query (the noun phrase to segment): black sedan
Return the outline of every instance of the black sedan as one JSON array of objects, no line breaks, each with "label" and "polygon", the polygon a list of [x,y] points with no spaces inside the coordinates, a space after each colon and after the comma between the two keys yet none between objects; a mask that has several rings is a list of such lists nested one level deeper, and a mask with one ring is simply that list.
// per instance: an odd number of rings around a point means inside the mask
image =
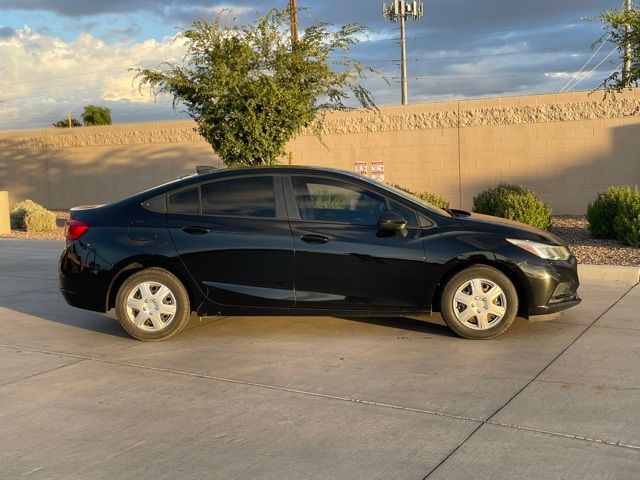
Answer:
[{"label": "black sedan", "polygon": [[456,210],[442,210],[390,186],[344,171],[302,167],[267,167],[242,169],[208,170],[183,178],[108,205],[73,208],[65,232],[67,240],[60,261],[60,289],[69,305],[101,312],[114,308],[124,329],[138,340],[159,341],[177,334],[187,323],[193,310],[200,316],[260,314],[267,315],[415,316],[438,311],[454,332],[469,339],[490,339],[505,332],[516,317],[554,313],[579,304],[577,262],[565,244],[553,234],[507,220]]}]

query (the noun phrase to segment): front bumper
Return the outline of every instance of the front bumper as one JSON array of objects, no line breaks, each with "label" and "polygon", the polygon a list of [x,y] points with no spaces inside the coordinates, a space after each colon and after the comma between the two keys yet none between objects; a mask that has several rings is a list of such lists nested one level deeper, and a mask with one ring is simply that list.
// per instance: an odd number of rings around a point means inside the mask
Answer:
[{"label": "front bumper", "polygon": [[577,292],[579,282],[576,259],[572,256],[568,261],[546,261],[536,264],[525,262],[519,265],[527,280],[529,287],[527,311],[528,316],[553,314],[577,305],[581,302]]}]

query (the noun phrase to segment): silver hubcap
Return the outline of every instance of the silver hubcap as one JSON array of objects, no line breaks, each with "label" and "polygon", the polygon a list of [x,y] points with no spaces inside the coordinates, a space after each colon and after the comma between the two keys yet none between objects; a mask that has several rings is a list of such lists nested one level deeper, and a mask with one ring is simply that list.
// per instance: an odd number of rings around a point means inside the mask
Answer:
[{"label": "silver hubcap", "polygon": [[158,331],[167,327],[174,319],[176,312],[176,302],[175,297],[169,288],[160,283],[148,281],[138,284],[128,293],[126,309],[129,320],[134,323],[137,327],[147,331]]},{"label": "silver hubcap", "polygon": [[495,326],[504,318],[506,311],[506,298],[504,292],[496,283],[486,279],[473,279],[462,284],[457,290],[454,296],[453,303],[453,310],[458,320],[467,327],[477,330],[486,330]]}]

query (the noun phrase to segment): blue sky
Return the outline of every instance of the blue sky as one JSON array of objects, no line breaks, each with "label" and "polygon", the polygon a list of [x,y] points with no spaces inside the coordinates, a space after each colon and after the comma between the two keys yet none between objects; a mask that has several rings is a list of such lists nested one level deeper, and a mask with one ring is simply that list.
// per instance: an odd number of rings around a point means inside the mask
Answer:
[{"label": "blue sky", "polygon": [[[196,17],[212,18],[223,8],[240,23],[248,23],[272,6],[284,7],[289,2],[243,1],[216,2],[212,0],[113,0],[106,2],[83,0],[0,0],[0,101],[0,129],[42,128],[65,116],[68,109],[78,118],[83,106],[90,103],[110,106],[114,122],[131,122],[174,118],[185,115],[172,111],[169,98],[156,98],[138,93],[127,68],[134,66],[155,66],[164,60],[181,60],[183,45],[172,40],[179,28],[187,25]],[[620,0],[426,0],[425,19],[408,24],[408,65],[410,102],[559,91],[574,76],[595,51],[590,46],[602,35],[601,23],[585,21],[584,17],[597,17],[603,9],[620,8]],[[364,81],[380,105],[399,103],[398,26],[381,19],[381,1],[355,0],[349,2],[336,0],[312,1],[299,0],[301,26],[323,21],[339,24],[357,22],[370,27],[370,38],[354,48],[351,54],[383,72],[392,81],[389,86],[379,79]],[[576,79],[583,79],[574,90],[593,89],[621,62],[612,45],[605,45]]]}]

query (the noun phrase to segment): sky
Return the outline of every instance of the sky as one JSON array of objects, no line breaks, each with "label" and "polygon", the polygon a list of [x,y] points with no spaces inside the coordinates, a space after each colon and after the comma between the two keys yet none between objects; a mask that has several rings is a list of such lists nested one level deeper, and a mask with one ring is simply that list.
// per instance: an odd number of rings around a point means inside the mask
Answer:
[{"label": "sky", "polygon": [[[196,18],[212,19],[222,11],[226,22],[250,23],[271,8],[288,6],[288,1],[239,0],[222,3],[209,0],[0,0],[0,130],[47,127],[70,114],[79,118],[85,104],[98,104],[111,108],[114,124],[182,118],[186,113],[173,110],[170,98],[153,96],[139,91],[128,69],[138,66],[156,68],[162,61],[179,62],[183,59],[184,45],[174,36]],[[407,57],[409,101],[415,103],[490,96],[503,96],[571,90],[591,90],[620,65],[619,53],[608,42],[598,51],[592,46],[602,35],[602,26],[597,17],[603,10],[620,8],[621,0],[425,0],[425,16],[419,21],[407,21]],[[378,77],[367,79],[362,83],[374,94],[377,105],[400,104],[399,25],[382,19],[382,0],[298,0],[300,28],[322,21],[334,24],[357,23],[369,27],[369,35],[351,50],[350,55],[381,71],[391,84]]]}]

